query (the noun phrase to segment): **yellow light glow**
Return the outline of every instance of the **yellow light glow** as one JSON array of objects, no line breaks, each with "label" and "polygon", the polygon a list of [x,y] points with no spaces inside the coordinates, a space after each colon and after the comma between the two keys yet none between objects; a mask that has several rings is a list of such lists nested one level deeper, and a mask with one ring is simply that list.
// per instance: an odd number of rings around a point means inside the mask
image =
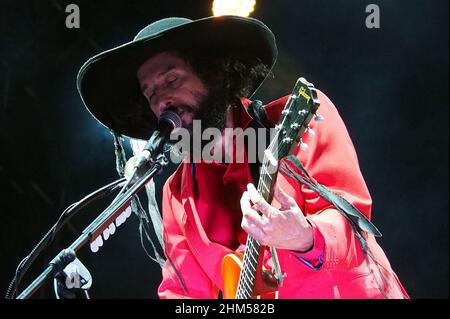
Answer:
[{"label": "yellow light glow", "polygon": [[213,5],[213,12],[214,16],[231,15],[235,15],[239,16],[248,17],[254,10],[255,5],[257,0],[214,0]]}]

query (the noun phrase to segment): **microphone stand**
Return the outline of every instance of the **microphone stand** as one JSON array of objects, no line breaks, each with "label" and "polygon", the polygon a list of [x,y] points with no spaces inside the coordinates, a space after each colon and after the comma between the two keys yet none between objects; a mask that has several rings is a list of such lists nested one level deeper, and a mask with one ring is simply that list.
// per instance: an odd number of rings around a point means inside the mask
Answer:
[{"label": "microphone stand", "polygon": [[[152,163],[152,164],[144,174],[122,195],[121,194],[112,202],[110,206],[103,211],[82,233],[67,249],[71,251],[76,252],[82,248],[85,244],[101,235],[104,229],[108,227],[120,214],[130,202],[132,197],[136,194],[164,167],[168,165],[168,159],[164,154],[160,154]],[[46,269],[25,289],[20,294],[16,299],[28,299],[42,286],[45,281],[56,274],[60,269],[56,261],[61,259],[68,250],[62,250],[48,265]],[[130,184],[133,183],[133,176],[130,180]]]}]

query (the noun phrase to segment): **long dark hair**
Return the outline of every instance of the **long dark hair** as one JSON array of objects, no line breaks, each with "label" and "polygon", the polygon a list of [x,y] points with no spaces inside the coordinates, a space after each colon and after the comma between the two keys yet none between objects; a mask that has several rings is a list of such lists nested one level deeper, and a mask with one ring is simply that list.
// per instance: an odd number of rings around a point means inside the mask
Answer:
[{"label": "long dark hair", "polygon": [[238,105],[241,98],[251,95],[256,84],[262,82],[269,73],[269,69],[260,59],[237,52],[210,52],[206,50],[185,50],[178,53],[191,65],[193,69],[208,88],[216,92],[220,91],[225,103],[231,105]]}]

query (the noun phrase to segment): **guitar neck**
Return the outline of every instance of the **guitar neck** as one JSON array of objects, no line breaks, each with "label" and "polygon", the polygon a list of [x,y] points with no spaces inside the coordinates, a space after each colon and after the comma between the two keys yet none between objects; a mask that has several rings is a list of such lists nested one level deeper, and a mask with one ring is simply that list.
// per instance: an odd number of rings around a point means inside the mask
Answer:
[{"label": "guitar neck", "polygon": [[[250,299],[253,293],[257,270],[261,249],[260,243],[255,239],[249,235],[247,239],[246,247],[244,255],[243,264],[236,294],[236,299]],[[258,191],[267,202],[271,202],[273,195],[272,188],[276,175],[277,169],[274,168],[268,158],[267,152],[264,157],[263,166],[262,164],[258,186]]]},{"label": "guitar neck", "polygon": [[[303,78],[299,78],[296,83],[292,92],[286,104],[276,128],[276,134],[271,140],[271,144],[265,151],[258,184],[258,191],[263,198],[270,204],[272,200],[274,183],[278,169],[278,163],[280,159],[292,153],[299,143],[301,149],[307,149],[307,145],[303,143],[301,137],[307,129],[310,130],[308,124],[315,115],[317,121],[321,118],[316,112],[320,104],[317,93],[313,85]],[[252,298],[254,289],[258,265],[260,260],[261,246],[259,242],[250,236],[248,236],[244,257],[236,294],[236,299],[248,299]]]},{"label": "guitar neck", "polygon": [[260,254],[261,250],[261,246],[257,240],[250,236],[248,236],[246,246],[243,263],[239,279],[239,281],[236,293],[236,299],[251,299],[253,294],[256,276],[256,270],[258,266],[258,261]]}]

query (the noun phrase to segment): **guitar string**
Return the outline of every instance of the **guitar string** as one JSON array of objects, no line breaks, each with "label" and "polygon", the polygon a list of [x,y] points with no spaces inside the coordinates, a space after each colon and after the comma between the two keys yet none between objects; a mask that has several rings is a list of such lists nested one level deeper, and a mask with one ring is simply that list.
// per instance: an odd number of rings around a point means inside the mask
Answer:
[{"label": "guitar string", "polygon": [[[251,262],[250,258],[247,253],[247,250],[245,254],[244,252],[243,273],[249,272],[248,271],[248,264],[254,265],[255,266],[251,268],[255,268],[257,267],[257,260],[256,256],[253,256],[253,253],[257,255],[260,247],[256,248],[255,245],[257,242],[253,237],[249,236],[248,237],[246,246],[253,250],[254,251],[250,255],[256,262]],[[270,144],[269,145],[268,149],[272,149],[275,142],[278,138],[279,132],[278,130],[275,135]],[[263,174],[259,180],[258,185],[258,190],[261,190],[261,183],[265,183],[264,179],[267,174]],[[269,162],[268,159],[267,155],[265,154],[263,158],[263,162],[262,166],[264,167]],[[241,279],[240,278],[238,285],[238,292],[240,287],[241,288],[242,288],[242,284],[240,283]],[[242,277],[242,280],[245,280],[245,277]],[[258,242],[258,246],[260,246],[259,244]]]},{"label": "guitar string", "polygon": [[[272,183],[272,177],[267,170],[261,176],[258,185],[258,190],[262,193],[261,185],[263,185],[267,191],[268,190],[267,183]],[[272,140],[268,148],[271,152],[273,154],[272,150],[274,149],[274,145],[277,149],[277,155],[281,147],[279,146],[278,139],[281,129],[277,130],[276,134]],[[248,235],[247,247],[253,248],[257,255],[258,254],[260,245],[255,239]],[[245,267],[243,273],[247,273],[249,271],[247,267],[250,259],[245,252],[244,254],[244,262],[243,267]],[[269,161],[267,156],[265,153],[263,160],[262,168],[265,167]],[[291,96],[290,103],[286,109],[289,110],[292,106],[292,104],[298,96],[296,95],[292,99],[292,94]],[[296,121],[304,114],[298,113],[298,114],[295,120]],[[282,127],[288,116],[285,116],[282,121],[281,126]],[[306,116],[303,120],[301,127],[305,127],[304,126],[305,119],[309,116]],[[259,247],[256,249],[254,246],[256,242]],[[249,255],[255,260],[254,256],[251,254]],[[256,263],[251,263],[257,267],[257,262]],[[309,110],[308,115],[312,114]],[[238,289],[239,291],[239,286],[243,286],[238,284]],[[269,196],[269,192],[265,197]],[[245,281],[245,277],[241,278]],[[269,181],[265,180],[268,177]],[[273,144],[278,143],[275,145]]]},{"label": "guitar string", "polygon": [[[267,183],[272,183],[272,177],[267,170],[261,176],[258,183],[258,189],[261,194],[262,188],[261,190],[262,184],[268,191]],[[248,265],[250,262],[250,265],[254,264],[255,268],[257,267],[257,261],[252,263],[246,251],[244,254],[243,272],[242,280],[246,283],[245,281],[246,275],[248,279]],[[267,149],[273,154],[272,150],[276,147],[277,155],[281,148],[278,142],[278,138],[281,131],[279,128],[276,133],[272,140]],[[255,254],[259,254],[260,245],[252,236],[248,236],[247,242],[247,246],[254,250]],[[287,109],[288,111],[292,106],[293,102],[299,97],[297,96],[291,95]],[[268,164],[269,160],[266,154],[264,154],[262,166],[264,168]],[[238,285],[238,295],[242,288],[241,277],[240,277]],[[302,124],[299,129],[304,126],[305,119],[312,113],[308,111],[308,115],[304,119]],[[287,113],[280,125],[282,127],[287,118]],[[295,120],[296,121],[304,115],[299,113],[298,114]],[[250,255],[255,261],[257,258],[251,254]],[[247,293],[251,296],[252,288],[249,288],[250,292]],[[258,248],[254,247],[255,243],[259,246]],[[262,197],[267,197],[270,192],[265,196]],[[265,180],[268,177],[269,181]]]}]

